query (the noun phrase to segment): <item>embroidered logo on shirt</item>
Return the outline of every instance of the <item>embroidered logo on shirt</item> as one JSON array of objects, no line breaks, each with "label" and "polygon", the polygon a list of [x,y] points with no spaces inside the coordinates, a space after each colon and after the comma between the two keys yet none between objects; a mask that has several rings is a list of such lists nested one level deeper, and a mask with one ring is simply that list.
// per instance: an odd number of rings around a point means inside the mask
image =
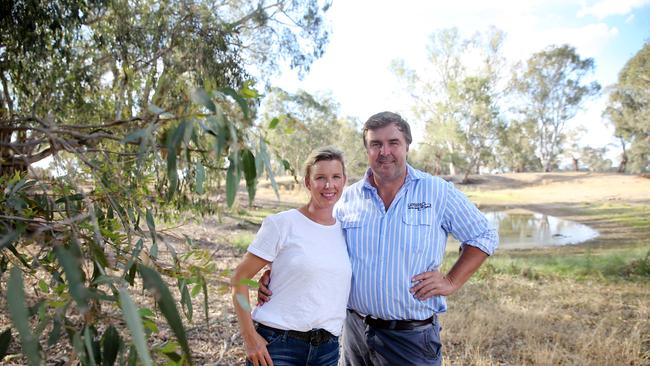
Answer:
[{"label": "embroidered logo on shirt", "polygon": [[408,205],[408,209],[415,209],[419,211],[423,209],[426,209],[431,208],[431,203],[421,202],[419,203],[409,203]]}]

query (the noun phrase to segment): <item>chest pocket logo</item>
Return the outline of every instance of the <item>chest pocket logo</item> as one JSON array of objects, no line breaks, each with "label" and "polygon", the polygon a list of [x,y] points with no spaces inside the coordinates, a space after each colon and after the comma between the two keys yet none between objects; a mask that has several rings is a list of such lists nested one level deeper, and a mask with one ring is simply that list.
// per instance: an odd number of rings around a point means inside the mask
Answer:
[{"label": "chest pocket logo", "polygon": [[[406,209],[403,218],[403,222],[405,226],[405,238],[399,243],[403,250],[409,253],[420,253],[433,245],[432,240],[432,230],[433,216],[432,209],[430,208],[412,209]],[[422,207],[422,203],[418,203],[418,207]]]}]

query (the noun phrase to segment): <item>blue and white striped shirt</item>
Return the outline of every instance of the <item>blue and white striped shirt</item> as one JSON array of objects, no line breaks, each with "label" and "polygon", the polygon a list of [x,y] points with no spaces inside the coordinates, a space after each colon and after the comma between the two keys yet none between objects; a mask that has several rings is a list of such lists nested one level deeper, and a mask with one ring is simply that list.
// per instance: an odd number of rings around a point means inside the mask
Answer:
[{"label": "blue and white striped shirt", "polygon": [[445,296],[438,296],[422,301],[410,294],[411,279],[414,275],[439,268],[443,260],[448,234],[452,235],[462,243],[476,247],[491,256],[498,245],[498,232],[489,225],[482,213],[453,184],[408,166],[405,182],[387,210],[376,189],[368,181],[371,171],[367,171],[365,178],[346,189],[336,207],[336,216],[341,223],[345,235],[352,268],[352,281],[348,307],[362,314],[390,320],[400,320],[404,319],[421,320],[446,310]]}]

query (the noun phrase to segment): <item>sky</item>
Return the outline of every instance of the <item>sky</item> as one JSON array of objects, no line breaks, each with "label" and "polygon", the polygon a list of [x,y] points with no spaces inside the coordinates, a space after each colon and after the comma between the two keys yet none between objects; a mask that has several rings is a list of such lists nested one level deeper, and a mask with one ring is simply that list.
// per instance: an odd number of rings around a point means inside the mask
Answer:
[{"label": "sky", "polygon": [[[426,48],[430,34],[445,28],[457,27],[465,38],[494,26],[506,32],[503,50],[509,62],[521,61],[551,45],[569,44],[574,47],[582,58],[591,57],[595,62],[594,79],[604,87],[616,82],[620,70],[650,39],[650,0],[531,0],[509,1],[505,0],[477,1],[464,0],[442,1],[335,0],[325,16],[331,28],[330,41],[323,57],[314,63],[309,74],[301,81],[293,72],[284,72],[273,80],[271,84],[292,92],[302,89],[314,94],[330,92],[340,106],[339,114],[364,121],[372,114],[386,110],[397,112],[405,116],[413,127],[415,143],[422,134],[422,123],[413,119],[410,112],[410,101],[404,89],[404,82],[399,80],[390,69],[391,61],[398,58],[417,71],[426,65]],[[613,142],[613,128],[600,117],[608,97],[604,95],[585,104],[585,111],[581,112],[569,123],[568,127],[585,126],[589,131],[580,144],[599,148]]]}]

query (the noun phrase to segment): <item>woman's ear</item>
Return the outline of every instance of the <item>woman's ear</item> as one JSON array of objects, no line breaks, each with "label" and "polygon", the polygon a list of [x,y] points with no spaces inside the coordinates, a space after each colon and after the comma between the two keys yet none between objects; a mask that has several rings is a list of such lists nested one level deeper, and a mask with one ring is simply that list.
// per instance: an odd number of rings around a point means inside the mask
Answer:
[{"label": "woman's ear", "polygon": [[304,184],[307,189],[310,190],[310,186],[309,177],[305,176],[304,180]]}]

